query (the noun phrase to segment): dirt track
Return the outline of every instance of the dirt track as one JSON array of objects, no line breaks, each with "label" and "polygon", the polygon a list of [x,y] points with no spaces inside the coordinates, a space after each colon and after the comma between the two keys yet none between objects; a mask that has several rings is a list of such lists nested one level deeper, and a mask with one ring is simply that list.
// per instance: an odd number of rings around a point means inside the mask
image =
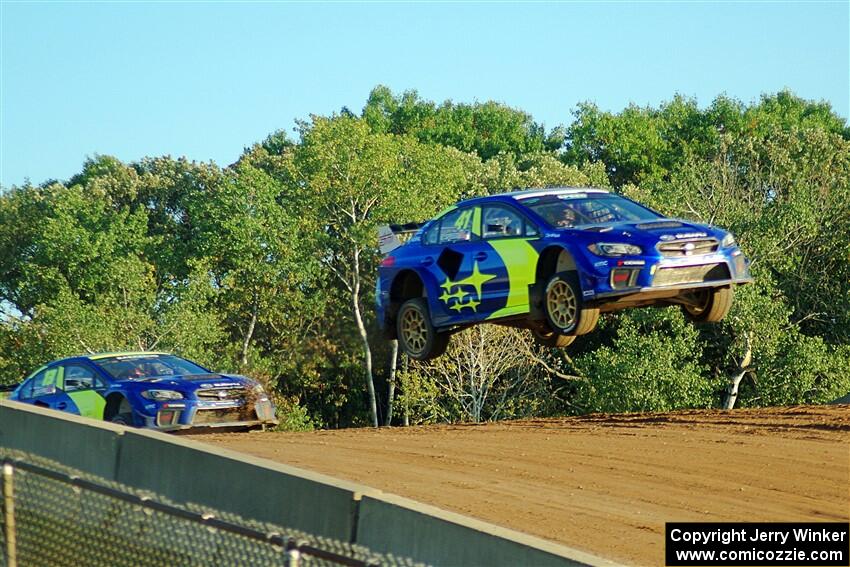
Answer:
[{"label": "dirt track", "polygon": [[238,433],[197,436],[198,440],[358,482],[582,549],[626,564],[663,565],[663,530],[665,521],[847,521],[850,517],[850,405],[745,410],[599,416],[475,425],[343,430],[306,433]]}]

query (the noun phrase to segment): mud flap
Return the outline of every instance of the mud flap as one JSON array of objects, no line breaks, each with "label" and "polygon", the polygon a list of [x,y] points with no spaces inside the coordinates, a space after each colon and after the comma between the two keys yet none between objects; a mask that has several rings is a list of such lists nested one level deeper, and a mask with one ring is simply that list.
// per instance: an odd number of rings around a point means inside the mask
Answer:
[{"label": "mud flap", "polygon": [[546,282],[544,281],[528,285],[529,295],[529,312],[528,319],[534,321],[540,321],[546,319],[545,313],[543,307],[545,287]]}]

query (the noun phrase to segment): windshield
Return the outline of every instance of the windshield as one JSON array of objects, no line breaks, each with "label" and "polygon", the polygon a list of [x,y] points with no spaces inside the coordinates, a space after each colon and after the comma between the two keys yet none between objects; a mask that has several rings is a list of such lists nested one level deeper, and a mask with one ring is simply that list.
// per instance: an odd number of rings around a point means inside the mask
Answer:
[{"label": "windshield", "polygon": [[119,380],[181,375],[209,374],[209,371],[187,360],[171,355],[130,355],[126,356],[117,356],[109,359],[97,360],[96,363],[114,378]]},{"label": "windshield", "polygon": [[593,225],[616,222],[629,221],[640,221],[661,218],[658,214],[634,202],[616,195],[606,194],[595,194],[575,193],[573,194],[549,195],[521,200],[523,204],[533,210],[552,226],[558,228],[565,228],[583,225]]}]

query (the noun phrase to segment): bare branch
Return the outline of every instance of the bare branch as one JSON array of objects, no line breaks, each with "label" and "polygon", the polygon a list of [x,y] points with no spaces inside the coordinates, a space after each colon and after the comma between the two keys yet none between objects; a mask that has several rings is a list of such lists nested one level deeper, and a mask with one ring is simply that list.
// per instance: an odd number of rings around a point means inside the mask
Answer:
[{"label": "bare branch", "polygon": [[85,350],[86,354],[95,354],[95,350],[91,349],[82,339],[79,335],[79,333],[77,333],[77,339],[79,343],[82,347]]},{"label": "bare branch", "polygon": [[[534,362],[539,365],[552,375],[567,381],[587,381],[585,377],[567,374],[559,371],[548,364],[545,360],[534,353],[531,347],[527,345],[525,349],[525,354]],[[568,355],[564,354],[565,358]]]}]

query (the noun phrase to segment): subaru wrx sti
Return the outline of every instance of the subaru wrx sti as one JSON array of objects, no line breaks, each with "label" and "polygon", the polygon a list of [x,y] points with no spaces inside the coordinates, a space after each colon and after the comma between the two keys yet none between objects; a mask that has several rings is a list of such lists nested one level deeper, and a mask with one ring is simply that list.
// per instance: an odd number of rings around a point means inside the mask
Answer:
[{"label": "subaru wrx sti", "polygon": [[191,361],[164,352],[124,352],[77,356],[54,361],[37,369],[14,390],[8,399],[130,426],[169,430],[225,427],[230,428],[249,428],[276,424],[275,407],[259,383],[244,376],[215,373]]},{"label": "subaru wrx sti", "polygon": [[525,190],[462,201],[419,227],[403,245],[396,237],[410,227],[385,227],[380,235],[385,256],[380,264],[376,291],[378,320],[388,338],[397,338],[405,354],[420,361],[441,355],[447,347],[450,335],[472,325],[490,322],[530,329],[538,343],[561,348],[596,328],[600,314],[635,307],[678,304],[694,322],[718,322],[731,310],[734,286],[751,282],[749,263],[731,233],[717,227],[664,216],[636,202],[601,189],[581,188],[557,188],[541,190]]}]

